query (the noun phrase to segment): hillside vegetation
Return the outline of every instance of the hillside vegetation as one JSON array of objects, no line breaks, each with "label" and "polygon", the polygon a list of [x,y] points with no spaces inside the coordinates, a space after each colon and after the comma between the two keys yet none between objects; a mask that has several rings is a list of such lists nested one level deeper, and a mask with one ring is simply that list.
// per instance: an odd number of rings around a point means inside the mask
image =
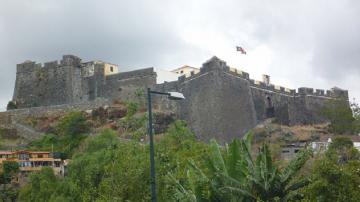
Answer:
[{"label": "hillside vegetation", "polygon": [[[281,126],[268,121],[259,125],[242,139],[236,140],[224,146],[219,146],[215,139],[208,143],[200,142],[183,121],[176,120],[172,114],[156,111],[155,116],[156,129],[155,148],[157,191],[159,201],[350,201],[360,201],[360,154],[353,146],[351,141],[347,136],[335,134],[330,125],[336,123],[308,126]],[[147,115],[141,105],[134,103],[123,103],[113,107],[105,107],[90,111],[61,114],[52,117],[28,118],[28,124],[47,133],[43,137],[30,143],[26,148],[34,150],[52,150],[59,152],[62,158],[71,158],[66,177],[62,178],[54,175],[51,169],[45,168],[40,172],[32,174],[28,184],[19,189],[10,186],[2,187],[1,197],[5,202],[15,197],[19,201],[144,201],[150,201],[149,150],[146,137],[146,125]],[[279,145],[299,141],[317,141],[329,137],[333,137],[333,142],[326,153],[314,154],[308,150],[301,151],[294,160],[286,163],[279,158]],[[0,177],[0,184],[7,183],[12,176],[3,171]]]}]

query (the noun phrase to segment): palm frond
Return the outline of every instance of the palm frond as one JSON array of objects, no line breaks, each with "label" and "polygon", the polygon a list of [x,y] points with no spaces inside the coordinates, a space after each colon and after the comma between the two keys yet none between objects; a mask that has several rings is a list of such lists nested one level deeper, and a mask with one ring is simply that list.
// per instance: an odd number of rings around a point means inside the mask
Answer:
[{"label": "palm frond", "polygon": [[300,170],[304,165],[311,155],[311,151],[309,150],[301,150],[303,151],[299,152],[295,158],[289,162],[289,163],[283,170],[281,176],[281,182],[285,184],[287,184]]},{"label": "palm frond", "polygon": [[193,192],[186,189],[169,173],[167,176],[167,180],[171,182],[171,183],[174,187],[173,188],[174,193],[173,194],[173,198],[177,201],[198,202],[197,201],[197,199],[194,193]]},{"label": "palm frond", "polygon": [[212,139],[210,143],[210,148],[211,162],[214,169],[220,172],[227,174],[227,171],[224,160],[221,153],[220,148],[216,141],[217,140]]},{"label": "palm frond", "polygon": [[256,197],[254,196],[249,192],[240,188],[226,186],[222,188],[222,191],[226,191],[225,192],[230,194],[233,195],[240,197],[248,198],[252,200],[256,200]]},{"label": "palm frond", "polygon": [[246,166],[242,163],[244,161],[243,160],[240,149],[240,141],[238,140],[234,140],[228,147],[226,152],[226,156],[225,161],[226,159],[226,165],[228,173],[228,175],[238,180],[240,180],[244,178],[244,167],[242,166]]},{"label": "palm frond", "polygon": [[302,179],[290,185],[286,188],[285,192],[289,192],[297,190],[302,188],[306,186],[310,183],[310,180],[306,178],[304,179]]}]

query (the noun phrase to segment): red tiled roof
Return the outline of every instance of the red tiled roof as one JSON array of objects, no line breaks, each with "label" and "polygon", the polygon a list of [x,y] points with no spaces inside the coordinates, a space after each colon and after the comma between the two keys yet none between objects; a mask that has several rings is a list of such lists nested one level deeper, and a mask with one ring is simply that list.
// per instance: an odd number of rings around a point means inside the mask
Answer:
[{"label": "red tiled roof", "polygon": [[14,152],[10,151],[0,151],[0,154],[12,154]]}]

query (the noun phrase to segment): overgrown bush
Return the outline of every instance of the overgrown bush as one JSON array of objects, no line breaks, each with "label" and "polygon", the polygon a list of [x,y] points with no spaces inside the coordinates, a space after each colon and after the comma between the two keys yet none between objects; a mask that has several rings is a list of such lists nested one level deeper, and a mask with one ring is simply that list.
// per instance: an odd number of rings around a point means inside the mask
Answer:
[{"label": "overgrown bush", "polygon": [[319,157],[315,161],[311,175],[311,183],[304,191],[305,201],[340,201],[355,202],[360,201],[360,194],[359,190],[360,180],[360,156],[359,151],[352,146],[352,142],[349,138],[343,137],[336,137],[333,141],[325,155]]},{"label": "overgrown bush", "polygon": [[125,136],[129,136],[135,140],[139,140],[143,138],[146,134],[147,127],[146,124],[147,119],[148,121],[147,114],[139,114],[138,112],[139,106],[140,105],[134,102],[130,102],[126,104],[127,108],[127,112],[124,118],[120,119],[119,123],[119,127],[122,129]]},{"label": "overgrown bush", "polygon": [[42,202],[51,201],[52,195],[57,192],[56,191],[59,187],[60,183],[59,179],[55,176],[53,170],[48,167],[44,167],[40,172],[32,174],[30,177],[30,183],[21,189],[19,196],[19,200],[25,202]]},{"label": "overgrown bush", "polygon": [[61,120],[59,124],[57,126],[57,130],[58,134],[66,136],[66,135],[73,136],[84,134],[89,132],[90,128],[89,124],[86,119],[85,115],[81,112],[71,112]]},{"label": "overgrown bush", "polygon": [[85,115],[80,112],[71,112],[62,119],[59,122],[56,127],[55,134],[47,134],[41,138],[30,143],[29,145],[29,149],[38,150],[45,150],[52,151],[52,150],[63,153],[63,158],[70,158],[75,150],[86,137],[86,135],[90,130],[90,126],[86,119]]},{"label": "overgrown bush", "polygon": [[16,175],[19,170],[19,166],[17,162],[13,161],[3,161],[1,167],[2,165],[0,172],[1,170],[0,177],[0,184],[7,184],[11,182],[12,178]]},{"label": "overgrown bush", "polygon": [[336,134],[351,134],[355,132],[356,128],[354,127],[354,123],[355,119],[353,116],[352,110],[351,110],[349,102],[347,100],[339,99],[335,99],[337,100],[332,100],[328,101],[324,107],[320,110],[320,114],[327,118],[330,122],[329,129],[332,132]]},{"label": "overgrown bush", "polygon": [[[148,144],[144,145],[134,141],[129,141],[123,142],[118,139],[116,132],[108,129],[95,136],[88,137],[77,151],[73,157],[68,170],[68,175],[62,180],[42,171],[31,178],[30,183],[21,190],[21,198],[24,201],[138,201],[150,201],[149,150]],[[169,201],[169,185],[165,179],[168,172],[172,172],[178,179],[186,179],[186,166],[189,158],[200,161],[204,160],[207,153],[208,146],[204,143],[196,141],[195,137],[186,126],[184,122],[179,121],[170,127],[169,131],[161,140],[157,141],[155,146],[156,152],[156,169],[159,201]]]},{"label": "overgrown bush", "polygon": [[19,166],[17,162],[13,161],[3,161],[1,166],[0,169],[0,201],[15,201],[18,193],[16,187],[9,183],[11,183],[11,182],[16,176],[19,170]]},{"label": "overgrown bush", "polygon": [[17,109],[18,107],[16,103],[17,102],[11,101],[9,101],[7,105],[7,108],[8,110]]}]

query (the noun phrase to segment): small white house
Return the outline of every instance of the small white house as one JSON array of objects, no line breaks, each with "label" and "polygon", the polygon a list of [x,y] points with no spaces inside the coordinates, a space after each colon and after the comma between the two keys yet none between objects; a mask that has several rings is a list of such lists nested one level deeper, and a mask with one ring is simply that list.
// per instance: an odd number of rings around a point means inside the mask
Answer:
[{"label": "small white house", "polygon": [[189,76],[193,73],[194,74],[196,74],[201,71],[199,70],[201,69],[193,67],[186,65],[185,65],[181,67],[173,70],[171,72],[178,74],[180,76],[184,75]]},{"label": "small white house", "polygon": [[[316,142],[312,142],[311,141],[310,146],[315,153],[321,152],[321,153],[327,150],[329,146],[332,142],[332,139],[330,138],[329,137],[327,141],[320,142],[322,141]],[[352,136],[351,139],[355,148],[360,151],[360,136]]]},{"label": "small white house", "polygon": [[326,141],[311,142],[310,145],[311,149],[316,153],[321,153],[327,150],[332,141],[331,138],[327,138],[329,139]]}]

